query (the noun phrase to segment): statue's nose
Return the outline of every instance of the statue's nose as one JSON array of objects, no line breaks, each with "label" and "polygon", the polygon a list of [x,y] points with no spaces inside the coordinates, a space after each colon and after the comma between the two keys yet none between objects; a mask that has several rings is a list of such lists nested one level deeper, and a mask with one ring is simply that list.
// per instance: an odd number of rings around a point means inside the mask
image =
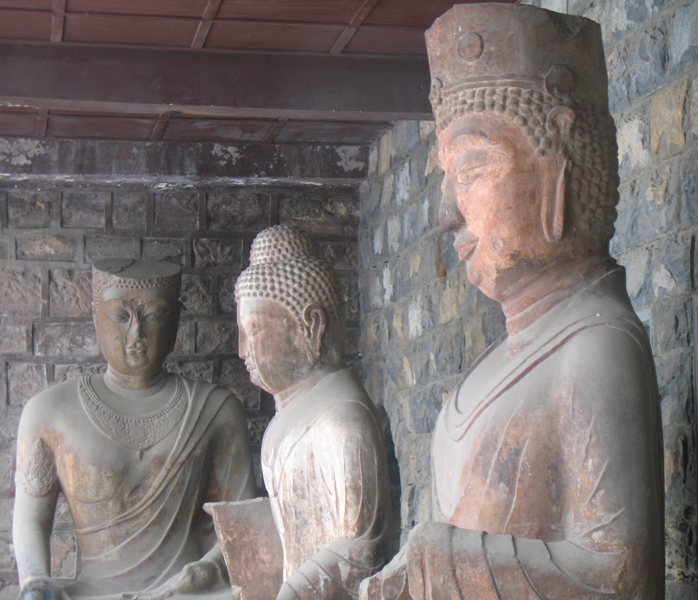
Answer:
[{"label": "statue's nose", "polygon": [[442,184],[442,196],[439,208],[439,222],[441,230],[445,232],[451,232],[457,230],[466,223],[458,208],[457,196],[455,192],[453,180],[446,175]]},{"label": "statue's nose", "polygon": [[141,319],[139,315],[134,315],[131,319],[127,333],[128,338],[131,340],[135,340],[140,339],[142,331],[142,326]]}]

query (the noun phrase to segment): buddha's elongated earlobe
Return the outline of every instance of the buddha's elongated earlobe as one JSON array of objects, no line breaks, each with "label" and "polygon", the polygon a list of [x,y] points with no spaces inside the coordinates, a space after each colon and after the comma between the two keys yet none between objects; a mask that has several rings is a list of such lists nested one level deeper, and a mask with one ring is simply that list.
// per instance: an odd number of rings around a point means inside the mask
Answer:
[{"label": "buddha's elongated earlobe", "polygon": [[576,116],[573,110],[566,106],[556,106],[550,112],[546,120],[546,127],[550,136],[554,141],[554,145],[542,160],[544,165],[541,211],[541,216],[544,235],[549,242],[558,242],[562,239],[564,232],[565,200],[567,180],[571,166],[571,162],[565,154],[565,146],[571,132]]},{"label": "buddha's elongated earlobe", "polygon": [[303,312],[304,332],[307,343],[306,346],[307,358],[311,364],[315,364],[319,359],[321,355],[322,343],[323,335],[327,325],[327,317],[326,312],[319,304],[311,303],[306,306]]}]

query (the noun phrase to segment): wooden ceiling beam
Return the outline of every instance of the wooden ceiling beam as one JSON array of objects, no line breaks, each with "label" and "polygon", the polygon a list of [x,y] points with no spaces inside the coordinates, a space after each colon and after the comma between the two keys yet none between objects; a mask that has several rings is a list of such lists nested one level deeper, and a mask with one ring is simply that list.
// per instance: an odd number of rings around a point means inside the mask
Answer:
[{"label": "wooden ceiling beam", "polygon": [[107,47],[91,47],[83,45],[1,42],[0,50],[0,106],[84,112],[111,112],[115,114],[160,115],[164,113],[219,117],[361,121],[392,121],[400,119],[430,119],[428,63],[425,57],[379,57],[348,55],[259,54]]}]

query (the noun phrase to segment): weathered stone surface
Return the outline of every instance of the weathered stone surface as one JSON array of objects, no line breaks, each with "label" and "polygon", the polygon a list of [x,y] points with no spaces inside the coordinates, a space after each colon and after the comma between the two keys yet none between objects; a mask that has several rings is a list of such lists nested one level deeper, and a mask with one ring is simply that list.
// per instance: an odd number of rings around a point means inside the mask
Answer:
[{"label": "weathered stone surface", "polygon": [[270,416],[262,416],[256,417],[248,418],[247,422],[250,439],[250,443],[253,445],[261,445],[264,434],[270,420]]},{"label": "weathered stone surface", "polygon": [[691,299],[680,297],[673,297],[656,302],[652,307],[652,343],[654,354],[659,355],[677,349],[691,347],[693,332],[693,305]]},{"label": "weathered stone surface", "polygon": [[237,349],[237,333],[233,324],[228,322],[204,322],[197,323],[196,334],[196,353],[218,353],[235,352]]},{"label": "weathered stone surface", "polygon": [[202,196],[198,193],[164,193],[162,194],[156,194],[154,198],[154,226],[156,230],[173,230],[194,231],[199,228],[199,203]]},{"label": "weathered stone surface", "polygon": [[237,309],[235,299],[234,288],[237,276],[220,276],[218,282],[218,292],[219,296],[218,301],[218,309],[221,314],[235,314]]},{"label": "weathered stone surface", "polygon": [[[5,441],[0,446],[0,490],[5,491],[11,491],[14,487],[14,479],[16,444],[12,441]],[[5,521],[7,514],[0,516],[0,531],[5,529],[12,523]],[[4,558],[2,551],[0,549],[0,568],[5,568],[1,566]]]},{"label": "weathered stone surface", "polygon": [[687,93],[687,81],[683,80],[667,87],[652,97],[650,112],[650,148],[659,160],[663,160],[683,151],[686,144],[684,125],[685,109]]},{"label": "weathered stone surface", "polygon": [[695,65],[698,60],[698,6],[692,0],[686,0],[676,9],[671,22],[671,46],[670,50],[672,70],[675,75]]},{"label": "weathered stone surface", "polygon": [[142,243],[142,258],[147,260],[166,261],[182,265],[185,265],[184,252],[184,243],[182,239],[176,238],[143,238]]},{"label": "weathered stone surface", "polygon": [[687,152],[681,157],[680,168],[680,187],[682,195],[681,221],[686,225],[694,225],[698,224],[698,147],[692,150]]},{"label": "weathered stone surface", "polygon": [[617,136],[619,151],[619,172],[622,180],[627,178],[631,174],[651,165],[651,156],[649,150],[649,118],[644,110],[639,110],[631,114],[625,114],[617,124]]},{"label": "weathered stone surface", "polygon": [[651,260],[651,252],[645,247],[640,247],[625,253],[618,257],[618,262],[624,266],[626,270],[626,283],[629,296],[636,311],[649,305],[654,298],[652,282],[652,272],[650,268]]},{"label": "weathered stone surface", "polygon": [[256,232],[270,225],[270,196],[253,191],[248,191],[244,188],[239,190],[232,190],[228,192],[208,192],[207,197],[207,226],[208,230],[243,232]]},{"label": "weathered stone surface", "polygon": [[212,302],[211,297],[211,277],[194,275],[182,275],[181,295],[182,309],[184,315],[210,315]]},{"label": "weathered stone surface", "polygon": [[696,538],[698,518],[695,504],[687,505],[667,505],[666,510],[666,569],[668,577],[686,581],[695,581],[698,576],[698,558],[696,546],[694,542]]},{"label": "weathered stone surface", "polygon": [[138,230],[143,230],[146,226],[146,203],[151,202],[153,197],[147,192],[124,192],[114,191],[112,194],[112,224],[115,229]]},{"label": "weathered stone surface", "polygon": [[178,362],[168,361],[165,365],[167,371],[173,373],[177,373],[192,379],[206,381],[210,383],[213,381],[213,366],[211,361],[186,361]]},{"label": "weathered stone surface", "polygon": [[10,227],[15,228],[39,228],[50,227],[52,224],[54,207],[56,203],[56,194],[52,192],[14,192],[10,191],[7,195],[8,215],[8,222]]},{"label": "weathered stone surface", "polygon": [[139,245],[138,240],[132,238],[111,236],[90,236],[85,241],[85,262],[92,263],[103,258],[137,258],[139,254]]},{"label": "weathered stone surface", "polygon": [[431,496],[430,491],[425,485],[418,485],[410,484],[403,487],[401,502],[401,520],[406,534],[418,523],[428,521],[431,516]]},{"label": "weathered stone surface", "polygon": [[81,322],[43,323],[34,326],[34,353],[38,356],[66,357],[95,357],[99,355],[93,321],[84,321]]},{"label": "weathered stone surface", "polygon": [[184,355],[193,354],[195,333],[195,323],[185,320],[180,320],[177,335],[173,352],[176,354]]},{"label": "weathered stone surface", "polygon": [[[204,510],[213,516],[215,529],[229,574],[230,581],[234,581],[241,590],[239,597],[251,600],[264,600],[276,596],[283,582],[283,549],[274,518],[269,498],[258,498],[244,502],[217,502],[204,504]],[[254,555],[254,560],[249,560],[249,555]]]},{"label": "weathered stone surface", "polygon": [[664,474],[665,500],[667,505],[689,504],[695,501],[696,477],[696,464],[691,458],[691,450],[694,446],[695,436],[692,426],[664,426]]},{"label": "weathered stone surface", "polygon": [[28,339],[29,325],[25,325],[19,324],[15,325],[4,323],[0,325],[0,354],[16,354],[25,353],[28,349]]},{"label": "weathered stone surface", "polygon": [[54,366],[54,384],[73,379],[79,379],[83,374],[82,366],[78,364],[63,364]]},{"label": "weathered stone surface", "polygon": [[652,252],[652,281],[655,297],[660,298],[690,292],[692,287],[692,276],[691,269],[693,257],[691,255],[695,236],[689,233],[685,233],[665,239],[662,244]]},{"label": "weathered stone surface", "polygon": [[358,284],[355,277],[343,277],[340,281],[342,288],[343,297],[345,305],[345,313],[347,321],[355,321],[359,319],[359,297]]},{"label": "weathered stone surface", "polygon": [[31,235],[18,236],[16,241],[17,247],[17,258],[31,260],[64,261],[75,261],[78,244],[78,239],[58,234],[35,234]]},{"label": "weathered stone surface", "polygon": [[337,270],[356,270],[358,265],[358,253],[356,243],[328,242],[324,242],[320,244],[320,256],[326,260]]},{"label": "weathered stone surface", "polygon": [[62,193],[62,199],[61,226],[67,228],[103,228],[105,225],[105,209],[107,204],[111,199],[111,194],[108,192],[76,192],[72,191]]},{"label": "weathered stone surface", "polygon": [[92,313],[92,305],[91,272],[87,270],[52,269],[50,273],[49,288],[49,296],[50,316],[55,317],[89,317]]},{"label": "weathered stone surface", "polygon": [[234,240],[210,238],[198,238],[193,241],[194,259],[195,266],[200,268],[228,266],[239,270],[242,266],[242,244],[241,240]]},{"label": "weathered stone surface", "polygon": [[400,161],[403,157],[407,156],[414,147],[420,141],[420,133],[419,122],[415,121],[399,121],[391,131],[390,141],[391,143],[391,151],[390,153],[393,165]]},{"label": "weathered stone surface", "polygon": [[0,316],[35,316],[40,314],[42,297],[41,288],[42,277],[40,268],[30,267],[21,268],[5,266],[0,266]]},{"label": "weathered stone surface", "polygon": [[670,59],[670,52],[668,26],[663,20],[659,20],[649,27],[642,30],[641,34],[632,39],[629,48],[629,52],[633,59],[629,66],[627,74],[631,83],[631,97],[633,101],[644,98],[667,83],[667,71]]},{"label": "weathered stone surface", "polygon": [[50,542],[51,550],[51,570],[55,577],[60,578],[65,578],[69,580],[75,578],[77,574],[77,544],[74,532],[69,530],[55,530],[52,534]]},{"label": "weathered stone surface", "polygon": [[8,363],[8,401],[11,406],[22,406],[32,397],[47,387],[46,370],[45,365],[30,363]]},{"label": "weathered stone surface", "polygon": [[222,386],[232,391],[240,400],[246,409],[255,411],[260,409],[260,389],[250,381],[250,375],[242,359],[230,359],[222,362],[219,383]]},{"label": "weathered stone surface", "polygon": [[13,581],[9,581],[5,579],[0,578],[0,600],[16,600],[19,594],[19,586]]},{"label": "weathered stone surface", "polygon": [[359,222],[358,198],[354,195],[336,194],[329,196],[324,196],[320,194],[294,195],[280,194],[279,205],[279,218],[281,223],[292,223],[315,235],[356,235]]}]

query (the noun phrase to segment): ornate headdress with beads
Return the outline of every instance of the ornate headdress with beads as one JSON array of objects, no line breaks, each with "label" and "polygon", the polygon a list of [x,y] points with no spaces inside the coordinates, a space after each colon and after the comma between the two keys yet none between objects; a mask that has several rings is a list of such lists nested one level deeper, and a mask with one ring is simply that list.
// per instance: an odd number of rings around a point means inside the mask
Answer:
[{"label": "ornate headdress with beads", "polygon": [[101,301],[105,289],[111,288],[134,289],[143,289],[161,287],[171,292],[175,298],[179,297],[181,282],[181,267],[175,263],[129,259],[105,259],[96,261],[93,265],[92,274],[93,308],[97,308]]},{"label": "ornate headdress with beads", "polygon": [[608,110],[607,77],[600,28],[597,23],[582,17],[564,15],[531,6],[496,3],[455,5],[438,19],[426,33],[427,48],[432,79],[430,98],[439,134],[456,118],[474,114],[491,114],[507,119],[521,130],[538,157],[542,157],[555,148],[556,129],[550,126],[548,116],[555,106],[568,106],[574,110],[576,119],[564,151],[571,161],[569,193],[576,197],[569,214],[585,220],[600,238],[611,239],[618,195],[616,128]]}]

